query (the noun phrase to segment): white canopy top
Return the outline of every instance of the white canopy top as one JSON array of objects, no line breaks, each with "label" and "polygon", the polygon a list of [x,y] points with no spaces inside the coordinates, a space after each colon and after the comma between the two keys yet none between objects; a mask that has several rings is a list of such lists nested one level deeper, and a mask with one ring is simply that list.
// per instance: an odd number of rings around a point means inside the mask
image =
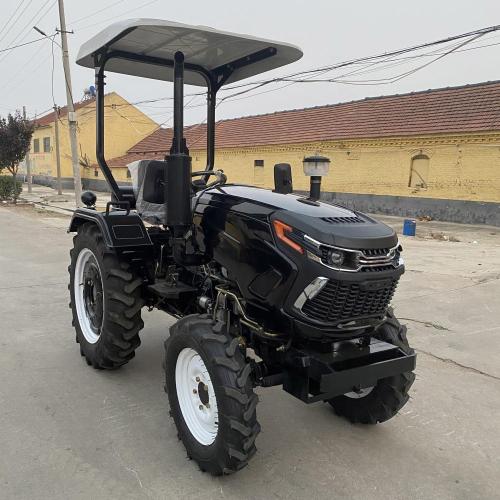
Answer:
[{"label": "white canopy top", "polygon": [[[294,45],[238,34],[216,30],[205,26],[195,26],[157,19],[131,19],[112,24],[81,46],[76,62],[82,66],[94,68],[94,55],[106,48],[110,51],[120,51],[139,56],[147,56],[169,60],[173,60],[175,52],[180,51],[184,53],[186,64],[195,64],[209,71],[239,59],[269,48],[275,49],[276,54],[236,68],[225,83],[234,82],[294,62],[302,57],[302,51]],[[173,81],[173,68],[147,62],[121,58],[112,58],[106,64],[107,71],[167,81]],[[186,69],[184,80],[186,84],[203,86],[207,85],[202,76]]]}]

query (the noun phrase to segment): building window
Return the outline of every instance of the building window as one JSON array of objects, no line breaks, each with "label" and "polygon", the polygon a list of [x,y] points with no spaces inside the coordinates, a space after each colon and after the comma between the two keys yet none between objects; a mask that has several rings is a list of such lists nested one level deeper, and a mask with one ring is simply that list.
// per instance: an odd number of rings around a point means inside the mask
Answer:
[{"label": "building window", "polygon": [[99,172],[96,168],[94,171],[94,176],[97,177],[99,176]]},{"label": "building window", "polygon": [[264,187],[264,160],[254,160],[254,185],[260,187]]},{"label": "building window", "polygon": [[50,153],[51,149],[50,144],[50,137],[44,137],[43,140],[43,147],[44,153]]},{"label": "building window", "polygon": [[429,166],[430,160],[428,156],[423,154],[420,154],[413,157],[411,163],[410,176],[408,186],[409,187],[420,189],[426,189],[428,186],[428,182]]},{"label": "building window", "polygon": [[127,167],[127,171],[126,176],[127,178],[131,178],[131,173],[129,169]]},{"label": "building window", "polygon": [[34,139],[33,142],[33,152],[35,153],[39,153],[40,149],[40,146],[39,139]]}]

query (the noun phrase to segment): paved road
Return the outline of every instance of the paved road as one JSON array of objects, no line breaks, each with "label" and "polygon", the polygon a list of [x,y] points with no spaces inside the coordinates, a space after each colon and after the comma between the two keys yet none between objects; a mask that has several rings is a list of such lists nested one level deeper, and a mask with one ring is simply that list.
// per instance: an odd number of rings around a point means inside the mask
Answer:
[{"label": "paved road", "polygon": [[70,235],[65,234],[66,218],[0,207],[0,498],[5,499],[89,499],[238,498],[475,499],[497,498],[500,490],[500,362],[500,231],[438,224],[429,227],[458,235],[460,243],[423,238],[405,242],[408,267],[396,303],[398,315],[408,318],[410,341],[420,350],[416,381],[411,391],[412,399],[399,416],[385,424],[373,427],[354,426],[334,416],[326,405],[308,407],[276,388],[260,391],[259,418],[263,430],[257,441],[258,453],[245,470],[225,478],[213,478],[200,472],[187,458],[168,415],[168,405],[162,389],[162,343],[171,320],[160,312],[144,313],[143,343],[132,363],[114,373],[91,370],[80,357],[71,326],[66,285]]}]

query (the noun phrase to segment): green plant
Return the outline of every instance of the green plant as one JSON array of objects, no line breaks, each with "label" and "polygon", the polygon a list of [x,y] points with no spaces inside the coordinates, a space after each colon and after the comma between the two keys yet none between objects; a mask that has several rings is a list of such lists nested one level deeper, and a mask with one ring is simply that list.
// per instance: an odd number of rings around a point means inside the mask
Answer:
[{"label": "green plant", "polygon": [[18,198],[22,191],[22,183],[19,181],[14,181],[14,178],[11,176],[0,175],[0,200],[6,200],[13,199],[13,200]]},{"label": "green plant", "polygon": [[14,115],[10,114],[5,118],[0,118],[0,172],[5,167],[12,175],[12,190],[10,195],[15,203],[20,192],[16,178],[20,162],[24,159],[29,149],[31,139],[34,129],[34,123],[23,118],[18,111]]}]

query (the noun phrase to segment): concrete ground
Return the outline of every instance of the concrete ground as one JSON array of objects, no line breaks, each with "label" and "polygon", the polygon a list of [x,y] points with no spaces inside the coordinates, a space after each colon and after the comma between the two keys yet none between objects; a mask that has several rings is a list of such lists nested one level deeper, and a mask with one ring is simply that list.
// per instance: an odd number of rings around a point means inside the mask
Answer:
[{"label": "concrete ground", "polygon": [[[144,312],[145,326],[137,356],[130,364],[115,372],[91,370],[79,355],[68,307],[67,268],[71,236],[65,233],[68,217],[28,208],[0,207],[0,499],[99,499],[242,498],[469,499],[500,498],[500,228],[419,222],[417,238],[402,238],[407,268],[394,301],[397,313],[408,326],[410,343],[418,349],[417,378],[411,390],[411,400],[397,417],[384,424],[371,427],[352,425],[334,415],[328,405],[307,406],[277,388],[259,390],[258,416],[263,430],[257,440],[258,453],[245,469],[229,477],[217,478],[201,473],[193,462],[188,461],[168,412],[168,404],[162,388],[162,343],[173,320],[158,312]],[[400,230],[401,219],[383,218]]]},{"label": "concrete ground", "polygon": [[[62,194],[58,195],[57,190],[47,186],[35,184],[32,185],[31,194],[29,191],[27,183],[23,183],[23,190],[21,196],[21,201],[33,203],[39,208],[48,210],[52,212],[63,214],[69,214],[76,208],[75,195],[73,190],[62,190]],[[110,193],[98,192],[93,191],[97,198],[96,205],[98,209],[104,209],[107,203],[110,199]]]}]

